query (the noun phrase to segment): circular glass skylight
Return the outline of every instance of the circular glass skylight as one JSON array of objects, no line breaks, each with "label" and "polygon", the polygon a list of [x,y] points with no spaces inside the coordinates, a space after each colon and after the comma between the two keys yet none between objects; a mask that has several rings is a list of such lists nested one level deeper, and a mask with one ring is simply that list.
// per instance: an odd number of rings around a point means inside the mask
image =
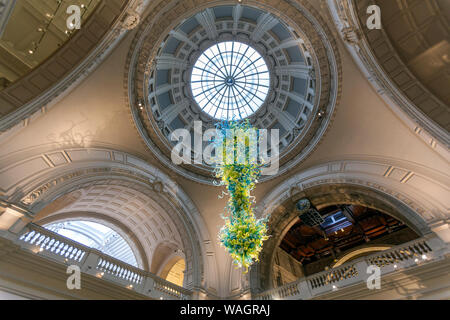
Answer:
[{"label": "circular glass skylight", "polygon": [[195,100],[203,111],[214,118],[226,120],[239,120],[248,117],[254,113],[262,106],[269,92],[270,80],[269,70],[262,56],[253,48],[243,43],[232,41],[216,44],[204,51],[195,64],[192,72],[191,81],[192,94]]}]

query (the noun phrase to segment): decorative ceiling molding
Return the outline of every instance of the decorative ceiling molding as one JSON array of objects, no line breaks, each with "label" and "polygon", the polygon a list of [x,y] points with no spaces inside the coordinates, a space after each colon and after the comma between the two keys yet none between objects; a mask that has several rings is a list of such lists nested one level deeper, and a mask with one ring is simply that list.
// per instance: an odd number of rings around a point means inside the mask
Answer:
[{"label": "decorative ceiling molding", "polygon": [[[416,170],[412,170],[390,164],[364,160],[346,160],[325,163],[316,166],[296,175],[277,186],[258,204],[255,212],[259,216],[270,216],[268,224],[271,237],[265,244],[260,259],[260,263],[250,270],[251,288],[253,293],[270,288],[272,284],[271,274],[274,252],[286,233],[298,219],[298,215],[294,209],[295,202],[302,198],[309,198],[313,204],[319,208],[331,205],[344,204],[364,205],[390,215],[406,224],[420,235],[430,234],[433,223],[447,220],[449,216],[448,210],[450,195],[450,190],[444,183],[424,175]],[[441,181],[448,181],[448,176],[442,176]]]},{"label": "decorative ceiling molding", "polygon": [[348,261],[350,261],[356,257],[360,256],[362,254],[367,255],[365,254],[372,253],[387,250],[392,249],[392,245],[378,245],[380,244],[370,245],[370,244],[366,246],[366,247],[353,249],[340,258],[339,259],[339,260],[332,265],[332,268],[338,267]]},{"label": "decorative ceiling molding", "polygon": [[[328,6],[337,29],[338,29],[347,49],[363,73],[377,92],[400,119],[431,148],[448,160],[450,156],[449,149],[450,143],[450,136],[448,131],[436,123],[424,110],[429,110],[433,106],[448,113],[449,107],[437,98],[415,77],[397,54],[384,30],[371,30],[361,25],[358,11],[353,0],[327,0]],[[380,45],[385,49],[383,59],[396,64],[389,67],[390,72],[386,71],[386,65],[381,65],[379,59],[374,51],[375,41],[380,49]]]},{"label": "decorative ceiling molding", "polygon": [[[34,215],[56,200],[63,196],[85,188],[100,186],[114,186],[128,188],[134,190],[136,194],[141,193],[151,199],[154,207],[161,207],[157,210],[162,216],[166,216],[176,225],[172,228],[179,231],[189,268],[186,274],[187,284],[192,287],[200,287],[217,290],[218,286],[217,268],[214,246],[210,240],[206,225],[196,206],[179,185],[158,169],[132,155],[119,151],[107,149],[93,148],[89,149],[72,149],[56,150],[28,158],[20,162],[1,167],[0,176],[0,199],[9,204],[15,204]],[[104,210],[99,213],[108,214],[108,210]],[[18,175],[14,173],[23,172]]]},{"label": "decorative ceiling molding", "polygon": [[[132,119],[144,142],[163,164],[179,174],[200,183],[213,184],[212,167],[205,165],[173,165],[170,155],[172,146],[167,137],[168,123],[162,121],[157,102],[149,98],[149,88],[154,82],[152,74],[158,65],[158,55],[162,59],[161,51],[168,38],[178,32],[176,39],[185,43],[179,51],[175,66],[186,67],[192,62],[183,60],[195,56],[196,47],[205,46],[209,38],[219,34],[219,38],[226,36],[217,30],[222,29],[232,37],[259,28],[258,35],[250,33],[249,43],[255,39],[269,39],[264,30],[278,19],[303,41],[303,46],[300,42],[283,45],[292,46],[298,45],[304,53],[309,51],[308,58],[315,69],[304,77],[315,80],[313,107],[301,130],[295,125],[290,130],[289,138],[285,141],[286,147],[282,153],[280,161],[281,166],[279,174],[283,174],[294,168],[308,156],[317,146],[332,121],[341,93],[341,64],[336,44],[320,15],[305,1],[246,1],[245,6],[269,12],[273,19],[259,19],[256,25],[238,19],[242,13],[237,10],[235,1],[213,1],[199,0],[194,3],[189,1],[175,2],[160,2],[154,5],[154,9],[141,24],[140,28],[134,39],[127,61],[126,71],[125,88]],[[185,122],[191,125],[194,120],[208,121],[208,117],[200,112],[197,105],[190,100],[184,89],[172,84],[170,88],[166,86],[164,90],[174,90],[175,104],[182,104],[175,115],[186,116]],[[205,9],[226,6],[234,8],[228,31],[228,24],[219,20],[214,24],[216,30],[204,30],[204,25],[210,29],[212,25],[209,20],[212,12]],[[270,113],[270,108],[262,107],[255,115],[254,121],[262,127],[268,127],[280,120],[289,120],[287,116],[283,118]],[[181,24],[202,11],[210,13],[196,17],[201,29],[194,29],[188,36],[177,31]],[[284,101],[277,107],[284,111],[288,100],[288,94],[280,93],[278,98],[284,96]],[[178,77],[178,84],[182,85],[187,79]],[[264,176],[261,181],[272,179],[277,176]],[[273,117],[263,120],[262,116]],[[281,73],[287,71],[278,68]],[[175,65],[168,62],[164,65]],[[283,56],[284,50],[279,50]],[[290,91],[286,85],[285,91]],[[204,38],[206,42],[199,41]],[[281,43],[280,48],[285,49]]]},{"label": "decorative ceiling molding", "polygon": [[23,122],[24,126],[41,114],[45,114],[48,108],[52,106],[73,88],[86,78],[105,58],[120,41],[127,32],[139,23],[139,18],[149,1],[137,0],[102,0],[80,30],[63,46],[48,59],[28,74],[0,92],[0,135]]}]

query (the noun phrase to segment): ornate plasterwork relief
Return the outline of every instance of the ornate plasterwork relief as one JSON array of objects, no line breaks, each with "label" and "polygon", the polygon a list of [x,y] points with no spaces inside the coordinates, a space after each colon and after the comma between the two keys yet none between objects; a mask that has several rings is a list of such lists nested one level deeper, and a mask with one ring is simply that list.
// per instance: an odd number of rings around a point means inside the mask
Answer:
[{"label": "ornate plasterwork relief", "polygon": [[123,22],[123,28],[127,30],[131,30],[138,26],[138,25],[140,22],[140,14],[134,11],[128,11],[126,16]]},{"label": "ornate plasterwork relief", "polygon": [[344,27],[341,31],[344,41],[352,45],[357,45],[360,40],[360,36],[358,30],[354,29],[356,28],[348,27]]}]

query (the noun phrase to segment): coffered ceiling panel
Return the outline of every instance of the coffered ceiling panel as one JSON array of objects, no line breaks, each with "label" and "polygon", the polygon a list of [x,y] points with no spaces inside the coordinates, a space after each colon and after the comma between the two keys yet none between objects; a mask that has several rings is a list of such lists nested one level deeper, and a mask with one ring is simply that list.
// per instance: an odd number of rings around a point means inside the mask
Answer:
[{"label": "coffered ceiling panel", "polygon": [[[394,82],[421,111],[443,128],[449,131],[450,125],[450,67],[450,1],[446,0],[384,0],[368,1],[354,1],[357,10],[361,25],[375,55],[382,66],[391,77]],[[377,4],[381,10],[382,30],[368,30],[365,26],[367,16],[366,9],[369,4]]]}]

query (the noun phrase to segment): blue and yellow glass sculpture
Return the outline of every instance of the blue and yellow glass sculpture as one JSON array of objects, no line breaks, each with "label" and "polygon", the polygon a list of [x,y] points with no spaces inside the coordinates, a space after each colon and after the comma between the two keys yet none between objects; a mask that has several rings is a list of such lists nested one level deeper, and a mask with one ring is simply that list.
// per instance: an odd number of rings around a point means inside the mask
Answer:
[{"label": "blue and yellow glass sculpture", "polygon": [[[227,208],[228,215],[223,217],[226,221],[226,223],[219,232],[219,240],[223,246],[227,249],[233,259],[235,264],[245,268],[245,272],[248,272],[248,267],[257,261],[263,246],[263,242],[268,239],[266,222],[268,218],[262,219],[257,219],[254,214],[253,209],[253,200],[251,193],[261,174],[261,164],[257,163],[256,159],[249,156],[251,144],[256,142],[250,139],[245,139],[253,128],[248,121],[226,121],[219,124],[217,128],[219,137],[216,141],[216,150],[221,150],[216,154],[215,169],[215,175],[219,180],[219,184],[226,187],[229,197]],[[244,145],[247,156],[244,161],[239,162],[234,161],[237,153],[239,145]]]}]

